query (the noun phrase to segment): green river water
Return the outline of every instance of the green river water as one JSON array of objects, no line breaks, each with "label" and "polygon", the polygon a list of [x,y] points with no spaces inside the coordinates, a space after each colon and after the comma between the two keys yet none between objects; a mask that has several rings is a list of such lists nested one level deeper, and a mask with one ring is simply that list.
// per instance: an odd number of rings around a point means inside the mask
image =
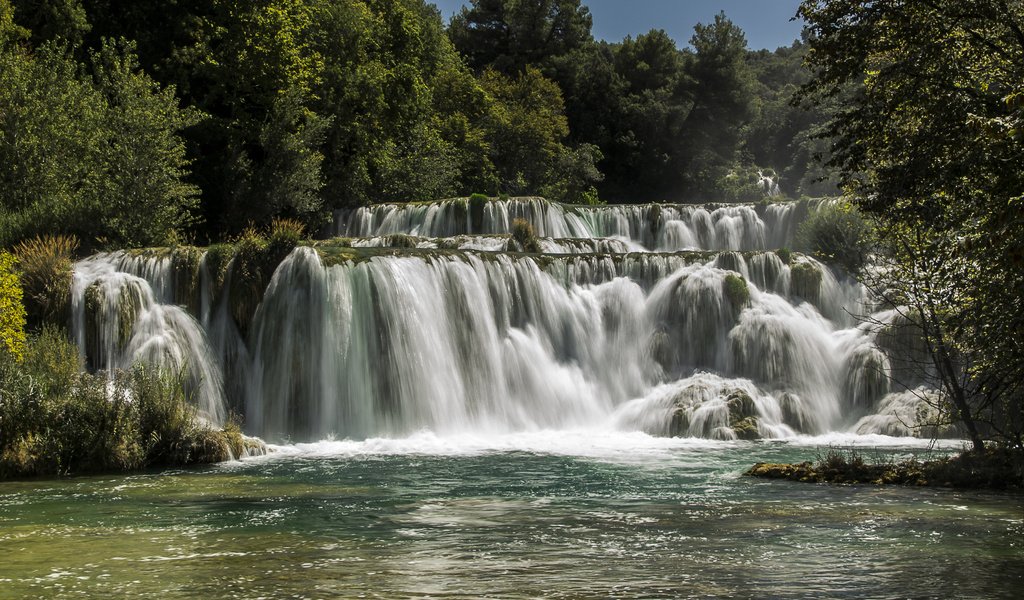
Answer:
[{"label": "green river water", "polygon": [[923,443],[887,438],[853,438],[751,443],[651,438],[640,434],[561,432],[487,438],[438,438],[426,433],[409,439],[322,443],[279,448],[273,455],[190,471],[0,483],[0,598],[402,598],[406,597],[585,598],[737,597],[774,598],[1020,598],[1024,590],[1024,499],[1021,495],[893,487],[816,485],[742,478],[739,474],[757,460],[790,461],[813,459],[831,444],[867,444],[866,455],[925,451]]}]

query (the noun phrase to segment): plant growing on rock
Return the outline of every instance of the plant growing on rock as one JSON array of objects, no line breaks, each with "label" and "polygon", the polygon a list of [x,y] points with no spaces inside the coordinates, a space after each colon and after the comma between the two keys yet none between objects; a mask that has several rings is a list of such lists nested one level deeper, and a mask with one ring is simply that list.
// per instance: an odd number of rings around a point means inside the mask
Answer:
[{"label": "plant growing on rock", "polygon": [[512,238],[523,252],[536,253],[540,253],[540,246],[532,225],[527,221],[523,219],[514,219],[512,226]]}]

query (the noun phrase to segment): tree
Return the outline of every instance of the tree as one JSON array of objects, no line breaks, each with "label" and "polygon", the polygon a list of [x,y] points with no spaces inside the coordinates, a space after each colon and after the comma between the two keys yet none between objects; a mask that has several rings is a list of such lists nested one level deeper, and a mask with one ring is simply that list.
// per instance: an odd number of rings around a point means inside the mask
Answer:
[{"label": "tree", "polygon": [[180,131],[196,122],[195,112],[180,110],[172,89],[163,89],[138,70],[131,44],[108,42],[91,56],[91,69],[83,71],[64,46],[49,42],[31,54],[17,46],[0,51],[0,246],[39,234],[69,233],[79,236],[88,246],[136,246],[165,243],[174,231],[189,226],[196,203],[196,189],[183,181],[188,166]]},{"label": "tree", "polygon": [[907,313],[925,338],[941,388],[977,449],[982,447],[982,436],[993,435],[1020,448],[1024,429],[1024,309],[1019,300],[1024,291],[1024,136],[1020,127],[1024,80],[1024,5],[1003,0],[894,2],[806,1],[799,7],[810,31],[808,60],[817,75],[801,92],[813,102],[844,101],[829,125],[828,134],[834,136],[832,162],[841,172],[843,184],[862,210],[879,221],[892,264],[887,281],[895,303],[912,308]]},{"label": "tree", "polygon": [[714,191],[717,183],[737,161],[743,136],[742,128],[753,118],[752,89],[753,79],[746,62],[746,41],[744,33],[721,12],[712,24],[698,24],[690,41],[695,51],[689,72],[692,82],[693,107],[686,120],[685,129],[690,148],[685,164],[688,192],[699,195]]},{"label": "tree", "polygon": [[549,66],[550,60],[567,54],[591,41],[592,19],[589,10],[578,0],[472,0],[471,6],[465,7],[451,21],[449,34],[455,46],[465,57],[470,67],[478,71],[490,68],[506,74],[521,73],[529,64],[542,69]]}]

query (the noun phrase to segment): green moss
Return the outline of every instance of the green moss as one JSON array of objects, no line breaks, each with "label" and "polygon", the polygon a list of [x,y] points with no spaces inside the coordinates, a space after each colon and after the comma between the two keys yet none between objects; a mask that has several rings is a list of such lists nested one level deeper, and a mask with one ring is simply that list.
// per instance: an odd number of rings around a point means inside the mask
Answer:
[{"label": "green moss", "polygon": [[750,292],[746,281],[741,276],[731,273],[726,275],[723,281],[723,292],[736,314],[750,304]]},{"label": "green moss", "polygon": [[775,251],[776,254],[784,264],[789,265],[792,259],[792,253],[788,248],[782,247]]}]

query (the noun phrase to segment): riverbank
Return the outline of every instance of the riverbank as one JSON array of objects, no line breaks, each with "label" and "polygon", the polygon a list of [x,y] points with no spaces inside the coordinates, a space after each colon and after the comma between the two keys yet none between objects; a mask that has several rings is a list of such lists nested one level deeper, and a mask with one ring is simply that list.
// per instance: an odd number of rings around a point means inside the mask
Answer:
[{"label": "riverbank", "polygon": [[955,456],[925,461],[914,459],[898,461],[893,460],[869,461],[855,451],[831,450],[815,462],[789,463],[757,463],[743,474],[746,476],[814,483],[895,485],[944,487],[973,489],[1024,490],[1024,452],[1001,448],[989,448],[983,453],[965,452]]}]

